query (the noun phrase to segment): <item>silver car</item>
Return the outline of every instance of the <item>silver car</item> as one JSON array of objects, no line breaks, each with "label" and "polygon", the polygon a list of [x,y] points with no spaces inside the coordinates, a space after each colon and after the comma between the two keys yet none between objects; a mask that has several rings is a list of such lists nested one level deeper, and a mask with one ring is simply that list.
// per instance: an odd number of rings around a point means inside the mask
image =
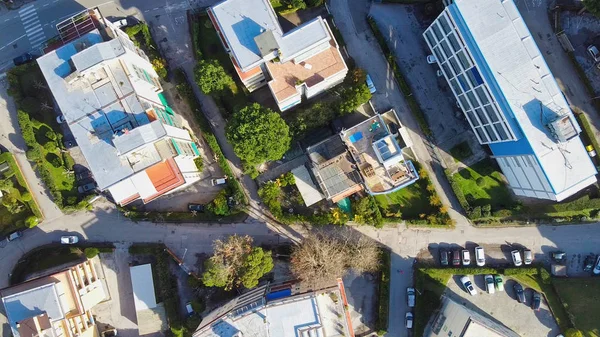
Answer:
[{"label": "silver car", "polygon": [[598,275],[600,274],[600,256],[598,256],[595,266],[593,270],[593,274]]}]

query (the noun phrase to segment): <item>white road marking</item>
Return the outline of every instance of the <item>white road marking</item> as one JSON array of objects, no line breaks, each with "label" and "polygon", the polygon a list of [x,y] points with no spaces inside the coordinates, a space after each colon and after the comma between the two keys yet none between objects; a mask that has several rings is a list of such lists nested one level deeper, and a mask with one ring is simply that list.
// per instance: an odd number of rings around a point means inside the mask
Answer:
[{"label": "white road marking", "polygon": [[23,35],[8,43],[5,46],[1,47],[0,46],[0,50],[1,50],[21,39],[27,35],[25,34],[23,34]]},{"label": "white road marking", "polygon": [[[38,46],[47,39],[44,33],[43,28],[40,22],[38,17],[37,12],[33,5],[31,5],[21,9],[19,12],[20,17],[26,34],[23,36],[27,36],[30,43],[32,49]],[[48,4],[43,5],[47,6]]]}]

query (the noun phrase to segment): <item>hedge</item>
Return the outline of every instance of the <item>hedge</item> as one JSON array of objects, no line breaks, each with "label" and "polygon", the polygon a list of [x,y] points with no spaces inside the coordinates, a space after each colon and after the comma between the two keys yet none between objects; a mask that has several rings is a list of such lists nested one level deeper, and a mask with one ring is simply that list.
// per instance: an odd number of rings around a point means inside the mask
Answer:
[{"label": "hedge", "polygon": [[431,136],[432,132],[429,126],[426,118],[411,90],[409,85],[406,81],[391,51],[388,46],[386,41],[383,35],[377,26],[376,22],[372,17],[368,16],[367,19],[368,23],[380,46],[392,70],[400,88],[408,104],[410,109],[417,121],[424,134],[427,136]]},{"label": "hedge", "polygon": [[585,145],[591,144],[598,153],[600,150],[600,146],[593,130],[587,118],[584,113],[579,112],[575,114],[577,120],[583,131],[584,140],[589,143]]},{"label": "hedge", "polygon": [[30,190],[26,180],[22,174],[22,172],[12,153],[7,152],[0,154],[0,163],[5,162],[9,165],[10,169],[20,186],[26,189],[32,196],[31,200],[27,201],[27,203],[32,212],[40,221],[43,219],[43,215],[37,203]]},{"label": "hedge", "polygon": [[389,311],[390,289],[390,274],[391,252],[387,249],[380,249],[381,260],[380,267],[380,279],[378,293],[378,302],[375,326],[378,335],[382,336],[387,333],[389,322]]}]

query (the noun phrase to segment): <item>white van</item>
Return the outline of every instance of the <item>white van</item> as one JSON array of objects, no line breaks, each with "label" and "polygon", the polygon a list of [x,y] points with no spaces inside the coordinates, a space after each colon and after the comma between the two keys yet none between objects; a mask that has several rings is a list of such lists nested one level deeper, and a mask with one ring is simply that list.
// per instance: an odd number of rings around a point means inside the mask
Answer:
[{"label": "white van", "polygon": [[219,178],[215,179],[212,179],[211,182],[213,186],[215,186],[222,185],[226,183],[226,178]]},{"label": "white van", "polygon": [[477,266],[479,266],[481,267],[485,265],[485,255],[483,247],[479,246],[475,248],[475,257]]}]

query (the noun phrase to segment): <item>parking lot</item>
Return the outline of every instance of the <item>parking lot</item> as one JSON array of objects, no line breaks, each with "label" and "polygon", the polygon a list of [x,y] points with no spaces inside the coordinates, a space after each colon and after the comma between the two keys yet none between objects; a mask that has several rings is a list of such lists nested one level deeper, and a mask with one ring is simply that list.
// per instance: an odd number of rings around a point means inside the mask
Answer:
[{"label": "parking lot", "polygon": [[468,308],[477,312],[482,315],[500,322],[522,336],[554,336],[559,335],[560,331],[553,317],[543,296],[539,311],[535,311],[531,309],[532,290],[527,288],[525,290],[526,304],[519,303],[516,298],[515,292],[513,288],[515,281],[503,276],[505,291],[501,292],[498,291],[494,294],[488,294],[485,289],[484,279],[484,275],[473,275],[469,276],[478,294],[474,296],[469,295],[464,289],[460,281],[461,275],[455,275],[448,283],[445,295]]}]

